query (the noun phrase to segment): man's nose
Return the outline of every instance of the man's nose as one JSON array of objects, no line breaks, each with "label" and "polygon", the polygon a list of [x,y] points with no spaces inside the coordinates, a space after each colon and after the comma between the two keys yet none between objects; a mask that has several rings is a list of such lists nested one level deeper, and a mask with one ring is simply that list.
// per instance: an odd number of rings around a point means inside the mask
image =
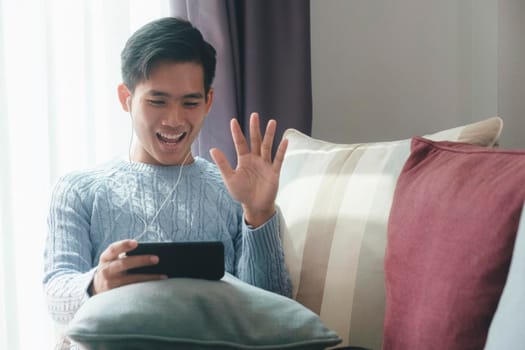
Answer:
[{"label": "man's nose", "polygon": [[180,105],[176,104],[174,104],[167,112],[165,116],[162,121],[162,125],[166,126],[175,127],[180,124],[180,123],[182,119],[183,111]]}]

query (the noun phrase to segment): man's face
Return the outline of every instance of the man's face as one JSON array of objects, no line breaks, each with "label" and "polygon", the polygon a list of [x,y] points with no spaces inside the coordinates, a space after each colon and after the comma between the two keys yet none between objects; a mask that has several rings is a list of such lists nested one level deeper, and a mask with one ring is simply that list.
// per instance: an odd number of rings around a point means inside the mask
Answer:
[{"label": "man's face", "polygon": [[179,165],[183,163],[187,155],[190,154],[185,163],[192,163],[191,144],[198,135],[211,106],[213,95],[213,90],[209,91],[206,99],[203,78],[203,69],[200,64],[189,62],[180,63],[170,62],[158,63],[151,71],[149,78],[137,84],[129,102],[126,95],[121,95],[121,89],[127,90],[124,85],[119,87],[119,95],[124,109],[130,109],[133,121],[133,127],[137,137],[132,153],[132,161],[158,165]]}]

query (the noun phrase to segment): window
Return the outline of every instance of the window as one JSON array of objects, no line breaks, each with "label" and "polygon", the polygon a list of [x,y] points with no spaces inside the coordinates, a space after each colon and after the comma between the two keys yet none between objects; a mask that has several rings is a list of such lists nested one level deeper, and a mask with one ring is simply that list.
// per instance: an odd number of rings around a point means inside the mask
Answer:
[{"label": "window", "polygon": [[73,1],[67,0],[0,0],[0,149],[0,159],[2,166],[0,174],[0,348],[13,350],[22,349],[52,349],[54,340],[54,327],[47,311],[42,287],[43,247],[47,231],[46,220],[49,197],[52,186],[59,176],[69,171],[86,167],[128,152],[131,127],[128,116],[122,111],[118,102],[116,88],[120,80],[120,52],[128,36],[141,25],[153,19],[170,15],[169,0],[142,1],[114,0],[110,1],[96,0]]}]

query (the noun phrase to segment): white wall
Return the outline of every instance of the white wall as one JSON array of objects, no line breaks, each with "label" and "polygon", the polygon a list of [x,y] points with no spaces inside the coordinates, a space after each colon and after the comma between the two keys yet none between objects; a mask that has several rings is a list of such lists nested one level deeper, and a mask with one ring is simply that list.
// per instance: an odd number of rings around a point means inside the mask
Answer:
[{"label": "white wall", "polygon": [[498,94],[499,113],[504,119],[505,123],[502,136],[502,144],[509,147],[516,147],[525,148],[525,35],[525,1],[521,0],[499,0],[499,60],[498,65],[499,69]]},{"label": "white wall", "polygon": [[314,117],[312,133],[314,137],[346,143],[391,140],[423,134],[464,124],[498,114],[499,93],[498,84],[498,0],[324,0],[311,0],[311,13],[313,102]]}]

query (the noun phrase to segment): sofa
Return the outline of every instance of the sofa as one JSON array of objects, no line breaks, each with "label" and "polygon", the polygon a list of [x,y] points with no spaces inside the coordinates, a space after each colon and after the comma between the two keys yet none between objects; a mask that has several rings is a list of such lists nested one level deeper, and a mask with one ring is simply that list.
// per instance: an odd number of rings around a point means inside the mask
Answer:
[{"label": "sofa", "polygon": [[[338,144],[312,138],[293,129],[285,132],[289,145],[283,168],[277,202],[281,210],[285,253],[294,289],[294,299],[318,314],[328,327],[336,331],[342,338],[341,346],[358,346],[373,350],[420,349],[482,349],[506,279],[521,211],[525,197],[525,150],[504,150],[497,145],[504,125],[501,118],[493,118],[417,137],[397,141],[351,144]],[[511,349],[494,345],[493,349]]]},{"label": "sofa", "polygon": [[[289,144],[283,165],[277,199],[285,257],[293,285],[293,299],[285,298],[245,284],[228,275],[219,282],[177,279],[125,286],[90,298],[64,332],[84,349],[369,349],[377,350],[418,349],[511,349],[524,343],[518,325],[525,306],[525,263],[513,261],[513,256],[525,257],[525,237],[516,240],[525,194],[525,150],[505,150],[498,145],[503,126],[502,118],[495,117],[465,125],[398,141],[341,144],[318,140],[293,129],[284,132]],[[514,253],[522,239],[522,252]]]}]

